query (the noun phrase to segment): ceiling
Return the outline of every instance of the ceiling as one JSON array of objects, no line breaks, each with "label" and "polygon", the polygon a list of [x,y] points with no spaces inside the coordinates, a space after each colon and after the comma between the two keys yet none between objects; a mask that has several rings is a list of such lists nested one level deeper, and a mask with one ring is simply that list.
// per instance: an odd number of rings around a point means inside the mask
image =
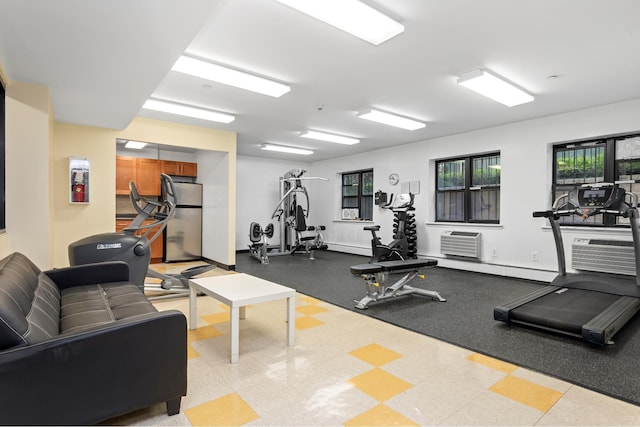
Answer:
[{"label": "ceiling", "polygon": [[[49,86],[56,121],[123,130],[136,115],[238,132],[238,154],[285,159],[322,160],[626,100],[640,98],[640,1],[629,0],[362,0],[403,24],[406,31],[376,47],[272,0],[0,0],[0,60],[9,79]],[[184,52],[290,84],[292,91],[276,99],[170,71],[173,64]],[[508,108],[455,84],[460,74],[481,66],[511,80],[535,96],[534,102]],[[229,124],[217,124],[140,109],[149,96],[234,114],[237,120]],[[356,118],[356,112],[366,107],[374,107],[427,122],[428,127],[410,132]],[[360,138],[360,144],[348,146],[299,138],[299,132],[308,128]],[[265,142],[314,149],[314,155],[304,157],[267,152],[258,148]]]}]

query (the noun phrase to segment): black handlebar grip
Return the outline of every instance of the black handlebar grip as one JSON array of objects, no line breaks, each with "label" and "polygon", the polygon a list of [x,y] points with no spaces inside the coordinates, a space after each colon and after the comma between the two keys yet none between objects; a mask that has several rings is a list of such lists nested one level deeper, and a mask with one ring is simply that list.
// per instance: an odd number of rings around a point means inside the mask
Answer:
[{"label": "black handlebar grip", "polygon": [[545,211],[534,211],[533,213],[533,217],[543,217],[548,218],[553,215],[553,212],[549,210]]}]

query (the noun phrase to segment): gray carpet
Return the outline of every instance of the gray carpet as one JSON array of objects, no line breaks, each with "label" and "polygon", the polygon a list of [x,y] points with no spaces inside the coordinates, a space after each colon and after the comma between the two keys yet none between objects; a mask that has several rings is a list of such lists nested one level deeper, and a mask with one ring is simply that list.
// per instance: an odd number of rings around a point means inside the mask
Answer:
[{"label": "gray carpet", "polygon": [[305,255],[270,257],[270,264],[264,265],[247,253],[237,253],[236,270],[272,281],[295,289],[299,292],[341,307],[475,351],[549,375],[635,404],[640,406],[640,377],[638,371],[640,352],[640,316],[635,316],[615,338],[615,344],[601,348],[570,338],[520,327],[511,326],[493,320],[493,307],[528,293],[545,284],[535,282],[441,268],[426,269],[426,280],[414,279],[412,286],[438,291],[448,302],[437,302],[430,299],[409,296],[382,303],[372,303],[366,311],[354,309],[354,300],[359,300],[366,294],[363,280],[350,274],[349,266],[368,262],[368,257],[323,251],[316,254],[316,259],[312,261]]}]

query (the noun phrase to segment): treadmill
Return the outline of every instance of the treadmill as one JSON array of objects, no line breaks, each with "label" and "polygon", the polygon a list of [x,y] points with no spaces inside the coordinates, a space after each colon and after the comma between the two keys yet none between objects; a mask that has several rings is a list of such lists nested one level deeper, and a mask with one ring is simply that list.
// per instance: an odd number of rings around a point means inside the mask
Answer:
[{"label": "treadmill", "polygon": [[[638,212],[636,208],[638,197],[615,184],[608,183],[584,184],[578,191],[578,201],[571,200],[569,193],[560,197],[554,203],[552,210],[534,212],[532,217],[544,217],[549,219],[555,241],[558,263],[558,275],[549,285],[530,294],[494,308],[494,319],[511,324],[525,326],[579,338],[586,342],[598,345],[613,344],[612,338],[640,309],[640,282],[638,271],[640,264],[640,237],[638,229]],[[636,277],[602,273],[566,273],[565,255],[559,221],[562,216],[578,215],[584,219],[601,214],[611,214],[628,218],[630,222],[635,256]]]}]

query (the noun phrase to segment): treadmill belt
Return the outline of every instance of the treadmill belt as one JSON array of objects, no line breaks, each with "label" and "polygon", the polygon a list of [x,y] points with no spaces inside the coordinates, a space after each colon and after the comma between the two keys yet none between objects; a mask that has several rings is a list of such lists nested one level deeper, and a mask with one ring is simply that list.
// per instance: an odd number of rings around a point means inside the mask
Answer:
[{"label": "treadmill belt", "polygon": [[582,326],[598,315],[621,296],[599,292],[568,288],[563,288],[555,292],[548,294],[512,310],[509,317],[513,320],[578,335],[582,335]]}]

